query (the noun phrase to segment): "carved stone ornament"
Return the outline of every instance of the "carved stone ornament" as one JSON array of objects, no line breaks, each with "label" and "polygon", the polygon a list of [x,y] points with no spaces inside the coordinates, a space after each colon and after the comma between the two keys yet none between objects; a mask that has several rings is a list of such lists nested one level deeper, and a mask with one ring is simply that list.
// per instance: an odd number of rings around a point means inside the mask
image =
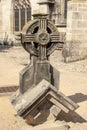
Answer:
[{"label": "carved stone ornament", "polygon": [[[25,50],[26,50],[31,54],[37,56],[39,56],[39,51],[38,47],[42,45],[45,47],[46,51],[46,55],[48,56],[55,50],[55,46],[57,46],[57,42],[58,43],[62,42],[60,40],[60,36],[58,31],[56,27],[52,22],[45,18],[39,18],[41,19],[36,19],[32,21],[29,21],[24,27],[22,31],[21,38],[22,36],[22,44]],[[28,44],[30,45],[27,45]],[[28,46],[30,47],[27,47]],[[57,47],[56,48],[57,50]]]},{"label": "carved stone ornament", "polygon": [[48,44],[50,41],[50,36],[46,31],[43,30],[39,31],[39,32],[36,36],[36,42],[40,44],[40,45],[44,45],[43,46]]},{"label": "carved stone ornament", "polygon": [[[46,121],[49,115],[52,114],[54,118],[54,120],[56,120],[60,112],[62,111],[68,114],[69,110],[72,111],[74,110],[79,106],[76,104],[63,94],[60,92],[59,91],[59,73],[50,63],[48,59],[48,56],[55,50],[57,45],[61,42],[60,40],[60,36],[58,31],[54,24],[48,20],[45,16],[46,15],[39,15],[39,18],[32,20],[34,21],[29,21],[24,27],[21,34],[21,41],[22,45],[27,52],[30,53],[31,58],[30,60],[30,64],[21,71],[20,76],[20,84],[19,91],[16,92],[13,96],[11,100],[11,101],[15,108],[17,112],[17,114],[29,121],[30,121],[30,124],[34,124],[35,126],[35,120],[38,120],[38,118],[43,119],[43,122]],[[33,120],[31,122],[31,116]],[[44,115],[42,114],[44,111]],[[52,119],[51,117],[50,120]]]}]

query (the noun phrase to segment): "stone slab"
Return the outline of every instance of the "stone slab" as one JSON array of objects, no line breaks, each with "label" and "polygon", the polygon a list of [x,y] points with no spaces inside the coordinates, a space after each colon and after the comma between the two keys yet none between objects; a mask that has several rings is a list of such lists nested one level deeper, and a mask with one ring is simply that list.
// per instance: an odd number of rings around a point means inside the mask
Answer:
[{"label": "stone slab", "polygon": [[25,108],[26,108],[28,104],[28,107],[32,105],[43,93],[49,89],[49,87],[50,83],[48,82],[43,82],[46,80],[43,80],[43,81],[38,84],[40,85],[38,85],[32,89],[30,91],[30,89],[22,95],[18,95],[18,92],[17,92],[13,95],[11,101],[12,99],[12,104],[14,105],[17,112],[20,113],[20,111],[21,111]]},{"label": "stone slab", "polygon": [[[42,80],[38,85],[30,90],[30,88],[26,93],[22,94],[18,94],[18,90],[16,93],[13,97],[11,101],[15,108],[18,114],[19,115],[23,117],[24,118],[25,118],[30,115],[34,116],[33,117],[33,118],[39,114],[40,112],[40,117],[42,116],[42,118],[43,118],[42,114],[43,115],[41,111],[45,110],[44,109],[48,110],[54,105],[56,105],[57,108],[67,113],[68,113],[70,109],[72,111],[74,110],[79,106],[76,104],[63,94],[61,92],[57,91],[58,90],[47,81],[46,80]],[[47,115],[46,119],[48,117]],[[41,107],[42,105],[43,107]],[[39,108],[39,112],[38,110]],[[49,113],[48,114],[49,116]]]},{"label": "stone slab", "polygon": [[[34,63],[31,62],[30,64],[23,69],[20,73],[20,91],[22,94],[26,92],[27,90],[32,88],[39,83],[40,83],[40,81],[44,79],[48,81],[49,82],[58,89],[59,89],[59,78],[60,74],[59,71],[56,70],[53,66],[48,63],[50,62],[44,61],[43,62],[41,61],[42,62],[38,61],[39,62],[33,61]],[[37,64],[35,65],[32,64]],[[35,58],[34,60],[36,60]]]}]

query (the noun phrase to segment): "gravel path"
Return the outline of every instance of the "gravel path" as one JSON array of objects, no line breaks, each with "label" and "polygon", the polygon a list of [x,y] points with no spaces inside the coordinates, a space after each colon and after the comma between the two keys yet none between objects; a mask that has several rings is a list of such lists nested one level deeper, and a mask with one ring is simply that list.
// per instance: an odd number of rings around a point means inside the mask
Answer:
[{"label": "gravel path", "polygon": [[[71,63],[63,63],[63,59],[60,51],[54,51],[56,52],[51,55],[50,60],[51,64],[57,69],[59,70],[60,74],[60,80],[59,84],[60,90],[61,91],[66,95],[68,96],[74,101],[79,104],[79,108],[74,112],[76,113],[70,113],[68,117],[67,116],[63,116],[67,118],[65,119],[70,126],[71,126],[70,130],[87,130],[87,60],[80,61]],[[26,63],[27,65],[29,61],[29,55],[23,48],[19,47],[14,47],[7,50],[1,51],[0,54],[0,87],[16,85],[20,84],[19,83],[19,73],[23,67],[25,67]],[[20,129],[17,122],[17,118],[16,118],[14,109],[11,104],[9,100],[9,96],[0,96],[0,130],[20,130]]]}]

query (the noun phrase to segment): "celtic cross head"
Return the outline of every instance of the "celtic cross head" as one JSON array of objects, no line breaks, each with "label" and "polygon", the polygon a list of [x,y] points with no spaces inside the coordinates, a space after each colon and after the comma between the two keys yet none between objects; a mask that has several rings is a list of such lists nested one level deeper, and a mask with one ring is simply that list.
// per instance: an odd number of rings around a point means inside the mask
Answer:
[{"label": "celtic cross head", "polygon": [[22,31],[21,38],[21,42],[25,50],[29,52],[32,55],[37,56],[39,60],[46,60],[51,53],[57,48],[57,45],[60,41],[60,36],[58,31],[54,24],[50,21],[43,15],[41,16],[43,17],[40,17],[29,22],[25,25]]}]

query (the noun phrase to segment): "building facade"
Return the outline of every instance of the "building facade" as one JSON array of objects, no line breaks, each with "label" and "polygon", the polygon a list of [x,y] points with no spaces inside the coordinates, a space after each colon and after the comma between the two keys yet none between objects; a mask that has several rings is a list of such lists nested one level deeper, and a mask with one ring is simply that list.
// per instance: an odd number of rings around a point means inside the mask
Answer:
[{"label": "building facade", "polygon": [[87,0],[0,0],[0,41],[1,41],[5,38],[7,38],[9,40],[15,41],[15,39],[14,35],[16,32],[20,32],[25,23],[31,19],[33,19],[32,18],[31,14],[36,13],[45,13],[49,15],[49,19],[51,19],[58,28],[58,31],[63,33],[64,34],[63,37],[66,41],[66,47],[64,47],[64,53],[63,53],[65,58],[69,57],[69,62],[71,59],[71,61],[85,58],[86,57],[87,57],[86,51],[87,53]]},{"label": "building facade", "polygon": [[49,14],[49,18],[57,25],[55,26],[66,28],[66,20],[67,12],[66,8],[67,4],[67,0],[32,0],[34,1],[30,0],[1,0],[0,3],[0,40],[2,40],[7,37],[9,39],[14,41],[15,40],[14,37],[15,32],[19,32],[23,29],[22,28],[26,22],[28,22],[31,18],[32,20],[31,14],[40,12],[41,13],[45,13]]},{"label": "building facade", "polygon": [[[14,36],[15,32],[19,32],[23,29],[22,28],[26,22],[27,22],[31,19],[31,15],[33,10],[34,7],[35,9],[35,7],[34,3],[29,1],[30,0],[1,0],[0,3],[0,41],[1,41],[5,38],[6,38],[13,41],[15,40]],[[37,3],[36,6],[38,6]]]},{"label": "building facade", "polygon": [[87,0],[73,0],[68,2],[67,11],[67,21],[66,36],[66,45],[64,47],[65,51],[64,49],[64,57],[65,57],[67,62],[75,61],[80,60],[87,58]]}]

